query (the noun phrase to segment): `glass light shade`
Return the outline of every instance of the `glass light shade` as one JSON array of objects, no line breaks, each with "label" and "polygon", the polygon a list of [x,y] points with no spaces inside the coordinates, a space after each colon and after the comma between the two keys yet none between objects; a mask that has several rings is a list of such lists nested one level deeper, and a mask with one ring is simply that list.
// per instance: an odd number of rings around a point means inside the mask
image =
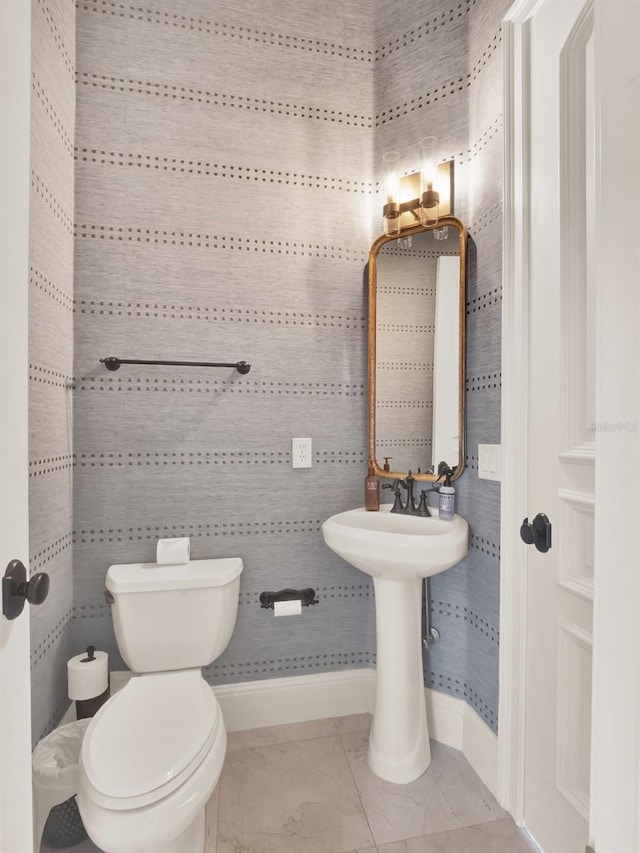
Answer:
[{"label": "glass light shade", "polygon": [[393,236],[400,233],[400,219],[398,203],[399,176],[398,169],[398,163],[400,155],[397,151],[388,151],[383,156],[383,172],[385,199],[384,214],[384,233],[388,236]]},{"label": "glass light shade", "polygon": [[430,136],[422,139],[420,143],[420,169],[421,189],[420,218],[423,225],[436,225],[439,217],[439,197],[437,183],[438,169],[436,159],[437,137]]},{"label": "glass light shade", "polygon": [[398,170],[399,152],[395,151],[388,151],[383,156],[384,181],[385,199],[387,203],[397,202],[398,198],[399,175]]},{"label": "glass light shade", "polygon": [[384,216],[384,232],[385,236],[395,236],[399,235],[401,231],[400,222],[400,216]]}]

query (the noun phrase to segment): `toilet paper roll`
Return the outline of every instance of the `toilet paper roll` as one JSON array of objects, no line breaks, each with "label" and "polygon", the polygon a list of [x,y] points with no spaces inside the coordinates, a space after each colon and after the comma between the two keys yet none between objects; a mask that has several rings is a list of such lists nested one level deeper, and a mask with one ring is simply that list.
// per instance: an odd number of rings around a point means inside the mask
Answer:
[{"label": "toilet paper roll", "polygon": [[293,599],[295,600],[281,601],[274,601],[274,617],[285,616],[300,615],[302,611],[302,603],[300,599]]},{"label": "toilet paper roll", "polygon": [[108,653],[101,651],[97,651],[93,660],[89,660],[86,652],[70,659],[67,663],[68,685],[68,697],[73,700],[88,700],[101,695],[107,689],[109,677],[108,664]]},{"label": "toilet paper roll", "polygon": [[185,564],[189,562],[190,558],[190,539],[186,537],[170,538],[158,540],[156,552],[156,561],[158,565],[179,564]]}]

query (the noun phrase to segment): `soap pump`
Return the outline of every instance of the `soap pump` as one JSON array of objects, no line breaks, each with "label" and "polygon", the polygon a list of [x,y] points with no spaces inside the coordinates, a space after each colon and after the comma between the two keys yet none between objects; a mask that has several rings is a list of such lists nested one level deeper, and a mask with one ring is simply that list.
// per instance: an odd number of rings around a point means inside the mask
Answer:
[{"label": "soap pump", "polygon": [[379,483],[377,478],[374,473],[373,461],[369,461],[368,474],[365,479],[365,507],[366,511],[378,511],[380,504],[380,498]]},{"label": "soap pump", "polygon": [[446,462],[441,462],[438,467],[439,480],[444,477],[445,481],[439,490],[439,520],[454,520],[455,508],[455,489],[451,484],[451,478],[455,470],[448,466]]}]

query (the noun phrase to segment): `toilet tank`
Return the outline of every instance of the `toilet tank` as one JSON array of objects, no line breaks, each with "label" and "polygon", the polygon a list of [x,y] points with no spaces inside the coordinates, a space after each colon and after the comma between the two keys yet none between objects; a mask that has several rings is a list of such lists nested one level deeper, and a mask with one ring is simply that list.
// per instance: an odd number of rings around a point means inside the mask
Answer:
[{"label": "toilet tank", "polygon": [[111,611],[118,648],[125,662],[132,671],[142,673],[203,667],[215,660],[227,646],[235,626],[238,606],[240,575],[244,566],[240,558],[192,560],[183,565],[159,565],[155,563],[142,563],[110,566],[106,578],[106,587],[113,599]]}]

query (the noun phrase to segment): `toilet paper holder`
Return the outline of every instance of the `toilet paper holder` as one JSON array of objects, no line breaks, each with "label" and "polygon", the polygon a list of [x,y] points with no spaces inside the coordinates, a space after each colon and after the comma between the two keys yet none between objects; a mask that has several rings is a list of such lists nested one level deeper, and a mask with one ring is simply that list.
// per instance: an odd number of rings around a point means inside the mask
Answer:
[{"label": "toilet paper holder", "polygon": [[302,606],[308,606],[318,604],[318,599],[315,598],[315,590],[311,588],[301,589],[292,589],[288,588],[276,592],[270,591],[263,591],[259,597],[261,609],[273,609],[275,601],[282,601],[301,600]]}]

